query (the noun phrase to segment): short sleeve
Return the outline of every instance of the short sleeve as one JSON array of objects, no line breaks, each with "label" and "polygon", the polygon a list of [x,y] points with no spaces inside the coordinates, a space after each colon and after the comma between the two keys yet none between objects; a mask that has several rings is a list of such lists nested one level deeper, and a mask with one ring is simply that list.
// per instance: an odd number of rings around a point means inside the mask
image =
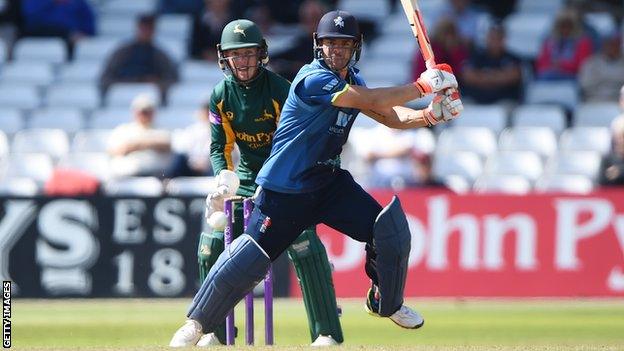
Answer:
[{"label": "short sleeve", "polygon": [[316,104],[325,105],[331,105],[334,100],[341,94],[346,91],[349,85],[342,79],[329,72],[319,72],[306,77],[299,83],[295,89],[296,95],[306,103],[312,105]]}]

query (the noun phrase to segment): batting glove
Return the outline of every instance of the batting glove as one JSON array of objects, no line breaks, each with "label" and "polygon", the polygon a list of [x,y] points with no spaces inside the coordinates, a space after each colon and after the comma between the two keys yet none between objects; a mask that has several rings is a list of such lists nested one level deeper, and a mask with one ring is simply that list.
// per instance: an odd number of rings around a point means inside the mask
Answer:
[{"label": "batting glove", "polygon": [[428,125],[429,126],[433,126],[439,123],[449,121],[458,117],[463,109],[463,104],[460,98],[459,92],[454,87],[441,93],[437,93],[432,101],[424,112],[424,117]]},{"label": "batting glove", "polygon": [[429,94],[438,92],[450,88],[457,88],[458,86],[457,80],[452,71],[452,68],[447,64],[438,64],[423,72],[414,84],[420,92],[422,96]]}]

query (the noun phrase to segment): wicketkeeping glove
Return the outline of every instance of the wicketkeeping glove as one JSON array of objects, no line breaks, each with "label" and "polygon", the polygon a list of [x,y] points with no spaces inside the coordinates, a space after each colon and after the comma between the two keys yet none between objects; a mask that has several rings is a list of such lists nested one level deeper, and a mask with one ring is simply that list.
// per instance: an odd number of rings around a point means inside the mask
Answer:
[{"label": "wicketkeeping glove", "polygon": [[452,71],[452,68],[447,64],[438,64],[423,72],[414,84],[423,96],[429,94],[438,92],[450,88],[457,88],[458,86],[457,80]]},{"label": "wicketkeeping glove", "polygon": [[224,200],[229,197],[234,196],[240,185],[240,181],[236,173],[228,170],[224,170],[220,172],[216,178],[217,184],[217,189],[206,197],[206,203],[205,218],[208,220],[214,212],[222,212],[224,209]]}]

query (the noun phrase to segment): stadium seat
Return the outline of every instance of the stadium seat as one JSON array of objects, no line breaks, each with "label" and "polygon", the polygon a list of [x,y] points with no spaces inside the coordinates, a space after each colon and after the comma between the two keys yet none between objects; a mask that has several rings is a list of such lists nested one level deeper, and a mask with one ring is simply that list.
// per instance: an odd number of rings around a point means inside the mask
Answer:
[{"label": "stadium seat", "polygon": [[455,127],[484,127],[489,129],[497,135],[507,126],[507,111],[504,106],[496,105],[481,105],[467,104],[462,112],[461,117],[453,121],[452,124]]},{"label": "stadium seat", "polygon": [[96,177],[101,180],[107,180],[110,176],[109,157],[107,153],[87,152],[82,152],[80,153],[70,153],[61,158],[58,163],[57,167],[64,168],[74,169],[86,172]]},{"label": "stadium seat", "polygon": [[204,84],[214,86],[224,78],[223,72],[216,63],[208,63],[204,61],[186,61],[181,65],[180,74],[182,81],[189,83],[191,82],[200,84]]},{"label": "stadium seat", "polygon": [[601,160],[600,154],[596,152],[586,151],[577,151],[575,152],[570,152],[560,153],[551,158],[548,162],[546,168],[547,174],[559,174],[582,175],[587,177],[594,181],[597,179],[599,171]]},{"label": "stadium seat", "polygon": [[4,64],[8,59],[8,49],[6,43],[0,37],[0,63]]},{"label": "stadium seat", "polygon": [[69,150],[69,142],[66,133],[60,129],[24,129],[24,130],[17,132],[14,136],[11,147],[12,153],[40,153],[47,154],[57,159],[67,154]]},{"label": "stadium seat", "polygon": [[0,131],[0,160],[4,158],[9,152],[9,144],[7,135],[2,131]]},{"label": "stadium seat", "polygon": [[582,175],[558,174],[546,175],[538,180],[535,185],[535,191],[539,193],[557,192],[581,194],[589,194],[594,189],[594,185],[591,179]]},{"label": "stadium seat", "polygon": [[1,81],[3,85],[20,86],[30,86],[45,87],[52,83],[54,79],[54,73],[51,66],[47,63],[39,62],[28,62],[14,61],[3,66],[0,75]]},{"label": "stadium seat", "polygon": [[467,151],[475,153],[481,157],[484,158],[496,152],[497,148],[496,138],[493,132],[487,128],[483,127],[454,127],[443,130],[439,137],[437,145],[436,153],[454,153],[460,151]]},{"label": "stadium seat", "polygon": [[538,179],[543,174],[543,164],[538,154],[528,151],[502,151],[497,154],[490,156],[485,163],[485,175],[517,175],[522,176],[532,182]]},{"label": "stadium seat", "polygon": [[[535,59],[538,55],[544,38],[551,28],[554,18],[553,14],[516,12],[511,14],[505,18],[504,25],[506,32],[505,44],[507,49],[512,53],[524,59]],[[541,1],[545,3],[548,1]]]},{"label": "stadium seat", "polygon": [[620,108],[617,103],[584,103],[579,105],[574,114],[574,126],[586,126],[609,127],[613,119],[618,116],[621,112]]},{"label": "stadium seat", "polygon": [[216,190],[216,186],[215,177],[177,177],[168,181],[165,188],[167,193],[174,196],[199,196],[204,197],[208,194]]},{"label": "stadium seat", "polygon": [[173,86],[169,89],[168,96],[168,102],[167,106],[171,108],[174,107],[178,108],[197,109],[209,100],[213,87],[213,86],[204,84],[194,83],[181,83]]},{"label": "stadium seat", "polygon": [[[98,31],[98,35],[109,40],[115,40],[119,41],[121,39],[125,40],[131,38],[135,32],[136,22],[135,16],[124,14],[118,15],[104,14],[97,20]],[[126,2],[131,3],[132,1],[123,0]]]},{"label": "stadium seat", "polygon": [[167,14],[159,16],[156,26],[156,38],[171,38],[181,42],[185,42],[191,33],[192,19],[189,15],[179,14]]},{"label": "stadium seat", "polygon": [[[418,53],[417,48],[417,43],[413,36],[406,36],[404,37],[399,37],[389,38],[383,37],[376,40],[374,44],[372,44],[366,55],[369,58],[377,60],[387,60],[407,62],[411,62]],[[407,81],[409,76],[411,75],[411,68],[403,72],[405,79],[402,81]],[[405,20],[406,24],[407,27],[407,20]],[[368,77],[364,76],[365,80]]]},{"label": "stadium seat", "polygon": [[393,82],[398,85],[406,83],[410,79],[410,75],[411,68],[409,64],[409,60],[394,59],[390,60],[386,58],[379,59],[375,58],[371,58],[360,64],[362,75],[366,81],[371,80],[375,80],[386,79]]},{"label": "stadium seat", "polygon": [[33,86],[10,86],[4,85],[0,87],[0,105],[3,108],[15,108],[25,110],[31,110],[41,106],[41,100],[36,88]]},{"label": "stadium seat", "polygon": [[149,83],[114,83],[109,89],[106,96],[106,106],[110,107],[125,108],[129,108],[133,99],[138,95],[144,93],[151,95],[158,105],[160,102],[160,93],[157,85]]},{"label": "stadium seat", "polygon": [[379,22],[383,22],[384,17],[389,15],[388,1],[370,0],[340,0],[336,8],[349,12],[358,19],[362,20],[366,19]]},{"label": "stadium seat", "polygon": [[47,101],[47,107],[77,108],[84,110],[92,110],[98,108],[100,105],[100,96],[98,88],[92,84],[81,84],[72,83],[68,84],[57,84],[48,90]]},{"label": "stadium seat", "polygon": [[73,63],[61,66],[60,69],[58,78],[60,83],[65,84],[84,84],[82,83],[91,84],[96,84],[100,77],[104,65],[98,61],[75,61]]},{"label": "stadium seat", "polygon": [[51,64],[60,64],[67,61],[67,47],[63,40],[59,38],[34,38],[26,37],[18,40],[15,45],[13,53],[13,59],[17,61],[39,62]]},{"label": "stadium seat", "polygon": [[163,184],[158,178],[152,177],[128,177],[124,178],[112,179],[105,182],[103,187],[105,195],[120,196],[135,196],[150,197],[161,196],[163,193]]},{"label": "stadium seat", "polygon": [[555,105],[519,105],[512,113],[512,125],[516,127],[547,127],[557,134],[561,133],[565,129],[566,123],[566,119],[565,112],[562,107]]},{"label": "stadium seat", "polygon": [[433,173],[437,178],[446,179],[448,176],[455,175],[462,177],[472,184],[476,178],[480,176],[483,170],[482,162],[479,156],[475,153],[464,151],[456,152],[450,154],[436,153],[433,162]]},{"label": "stadium seat", "polygon": [[531,104],[538,104],[542,103],[549,104],[557,104],[562,106],[569,110],[574,110],[576,107],[579,100],[578,92],[578,88],[575,82],[569,81],[536,81],[529,83],[526,89],[526,103]]},{"label": "stadium seat", "polygon": [[[87,38],[78,42],[75,48],[74,59],[74,63],[83,63],[96,62],[101,66],[100,69],[102,69],[105,61],[122,42],[120,39],[107,37],[96,37],[94,38]],[[105,25],[100,22],[100,26]]]},{"label": "stadium seat", "polygon": [[564,0],[519,0],[516,4],[516,10],[518,13],[535,14],[547,14],[554,15],[562,8],[564,4]]},{"label": "stadium seat", "polygon": [[112,132],[112,129],[85,129],[77,132],[71,142],[71,148],[72,152],[89,153],[107,152],[109,139]]},{"label": "stadium seat", "polygon": [[72,108],[45,108],[47,109],[33,111],[28,124],[30,128],[41,129],[60,129],[68,133],[73,133],[85,127],[85,121],[82,113],[80,110]]},{"label": "stadium seat", "polygon": [[602,37],[605,37],[617,31],[617,24],[614,17],[611,13],[607,12],[593,12],[589,13],[585,13],[583,17],[584,17],[584,22],[588,24],[592,28]]},{"label": "stadium seat", "polygon": [[146,13],[154,13],[157,9],[157,0],[134,0],[130,1],[126,0],[109,0],[107,1],[103,1],[99,9],[101,14],[106,15],[130,16],[133,17]]},{"label": "stadium seat", "polygon": [[436,142],[434,134],[431,129],[427,128],[420,128],[413,131],[414,133],[414,149],[421,152],[430,154],[434,152],[436,147]]},{"label": "stadium seat", "polygon": [[88,124],[88,127],[92,129],[113,129],[118,126],[122,124],[131,122],[133,118],[131,110],[128,108],[119,108],[114,108],[102,109],[94,111]]},{"label": "stadium seat", "polygon": [[0,180],[0,196],[34,196],[40,193],[40,189],[36,181],[30,178],[26,177],[11,177]]},{"label": "stadium seat", "polygon": [[0,130],[8,134],[13,134],[18,131],[24,128],[25,124],[24,118],[19,110],[14,108],[4,108],[3,106],[0,110]]},{"label": "stadium seat", "polygon": [[52,159],[49,155],[42,153],[12,153],[7,159],[5,163],[5,178],[29,178],[41,184],[49,178],[53,170],[53,163]]},{"label": "stadium seat", "polygon": [[187,43],[179,39],[165,38],[158,38],[156,41],[156,45],[163,50],[168,54],[170,59],[177,63],[183,62],[187,57]]},{"label": "stadium seat", "polygon": [[473,187],[474,191],[478,193],[498,193],[518,195],[523,195],[529,193],[531,190],[531,183],[524,177],[520,175],[486,175],[477,179]]},{"label": "stadium seat", "polygon": [[172,130],[178,128],[182,129],[189,126],[197,121],[196,117],[197,109],[191,109],[166,108],[157,111],[154,121],[154,125],[158,128],[162,128]]},{"label": "stadium seat", "polygon": [[502,151],[531,151],[535,152],[543,158],[546,158],[551,156],[557,152],[557,139],[555,133],[550,129],[546,127],[516,127],[507,129],[501,133],[499,140],[499,149]]},{"label": "stadium seat", "polygon": [[592,151],[597,152],[603,155],[608,153],[611,148],[611,133],[608,127],[579,127],[570,128],[564,131],[561,135],[559,143],[560,147],[559,147],[562,152],[575,151]]}]

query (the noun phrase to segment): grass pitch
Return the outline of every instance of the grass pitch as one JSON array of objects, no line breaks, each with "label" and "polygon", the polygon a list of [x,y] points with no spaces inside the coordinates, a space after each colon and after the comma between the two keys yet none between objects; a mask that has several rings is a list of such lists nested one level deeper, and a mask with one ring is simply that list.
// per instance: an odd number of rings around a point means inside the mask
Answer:
[{"label": "grass pitch", "polygon": [[[422,299],[406,301],[417,309],[425,316],[425,326],[419,330],[401,329],[388,320],[368,316],[362,308],[363,300],[340,300],[344,314],[341,319],[345,336],[345,343],[340,349],[355,350],[551,350],[624,350],[624,300],[436,300]],[[13,303],[12,319],[13,331],[12,339],[14,350],[170,350],[166,346],[173,332],[182,324],[189,299],[155,300],[135,299],[113,300],[25,300],[15,299]],[[276,346],[260,348],[274,350],[291,349],[295,350],[306,349],[310,341],[302,300],[276,299],[275,304],[275,334]],[[256,300],[256,344],[263,344],[262,301]],[[244,332],[242,305],[236,310],[240,332]],[[240,346],[244,341],[242,334],[237,340]]]}]

